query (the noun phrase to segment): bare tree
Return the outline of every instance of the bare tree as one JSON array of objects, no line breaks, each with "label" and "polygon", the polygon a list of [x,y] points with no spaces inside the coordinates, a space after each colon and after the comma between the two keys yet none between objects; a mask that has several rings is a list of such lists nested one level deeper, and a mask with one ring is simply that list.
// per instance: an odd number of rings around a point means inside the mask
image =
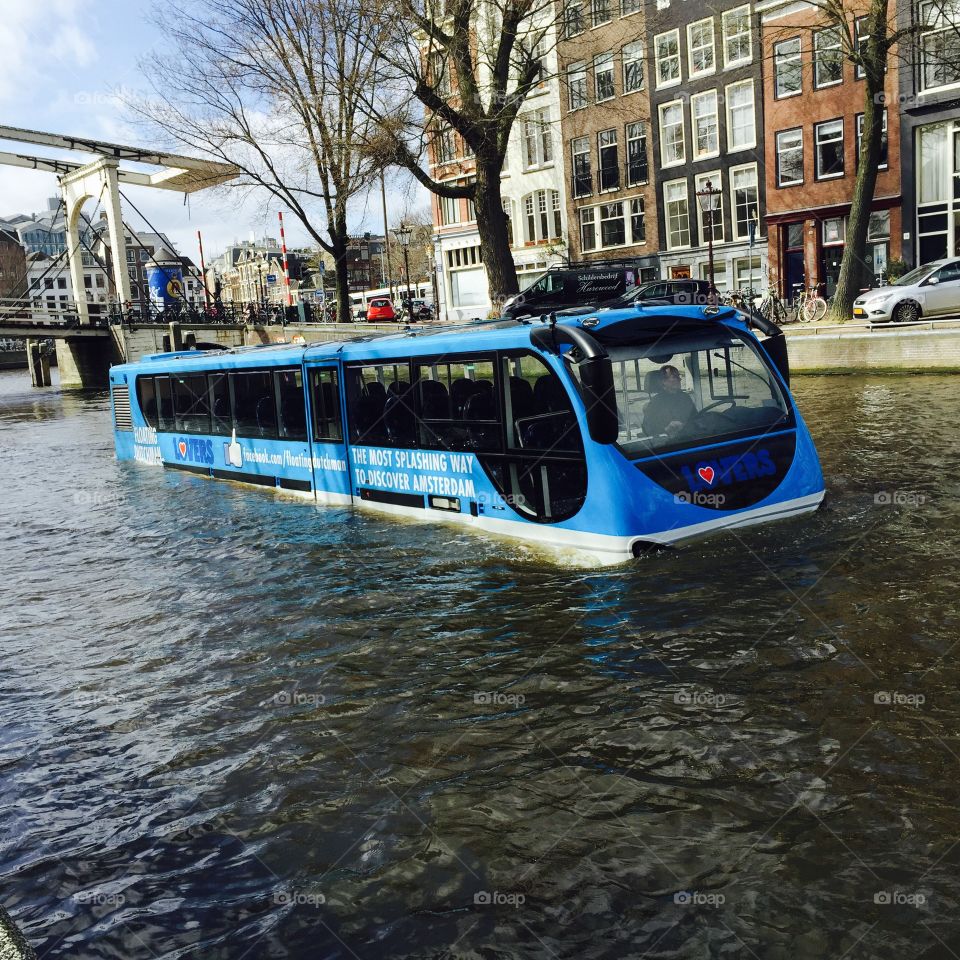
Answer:
[{"label": "bare tree", "polygon": [[378,160],[359,147],[370,140],[370,119],[358,109],[377,73],[377,48],[394,28],[385,22],[382,6],[369,0],[198,0],[187,5],[165,5],[159,12],[173,49],[156,53],[142,64],[153,95],[127,103],[136,114],[174,143],[235,165],[242,173],[232,187],[265,191],[292,212],[316,243],[335,260],[338,319],[350,319],[346,255],[348,204],[368,188],[379,172]]},{"label": "bare tree", "polygon": [[[366,106],[380,124],[380,139],[371,147],[385,160],[408,169],[418,182],[441,198],[468,199],[473,203],[491,300],[495,303],[518,291],[517,275],[511,254],[500,183],[511,131],[526,97],[544,77],[544,55],[554,36],[554,5],[548,0],[432,0],[391,0],[400,21],[411,25],[414,32],[409,42],[394,43],[383,55],[393,72]],[[428,172],[429,149],[435,158],[444,152],[444,139],[455,134],[462,146],[459,176],[450,180],[439,180]],[[405,109],[396,109],[407,92],[427,111],[427,121],[409,102]],[[383,98],[392,86],[393,98]]]}]

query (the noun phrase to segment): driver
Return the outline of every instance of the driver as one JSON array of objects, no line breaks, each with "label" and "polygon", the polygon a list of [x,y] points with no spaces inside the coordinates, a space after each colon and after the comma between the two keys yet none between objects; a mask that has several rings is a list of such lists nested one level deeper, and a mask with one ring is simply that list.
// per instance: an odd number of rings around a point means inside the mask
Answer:
[{"label": "driver", "polygon": [[696,411],[695,405],[690,397],[681,390],[681,379],[679,370],[674,365],[665,365],[660,370],[660,390],[649,400],[644,413],[643,428],[646,434],[652,436],[664,434],[671,436],[678,434],[688,420]]}]

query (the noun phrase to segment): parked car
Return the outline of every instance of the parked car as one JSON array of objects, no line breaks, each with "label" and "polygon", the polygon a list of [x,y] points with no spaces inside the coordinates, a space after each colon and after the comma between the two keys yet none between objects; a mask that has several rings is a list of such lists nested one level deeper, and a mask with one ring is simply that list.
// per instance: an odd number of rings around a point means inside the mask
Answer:
[{"label": "parked car", "polygon": [[686,305],[703,305],[710,302],[710,282],[703,280],[684,279],[680,280],[661,280],[645,283],[621,296],[557,312],[563,316],[578,315],[602,309],[620,309],[639,303],[648,303]]},{"label": "parked car", "polygon": [[538,317],[543,314],[586,305],[592,305],[622,296],[634,290],[637,282],[638,269],[635,263],[612,261],[572,263],[563,267],[554,267],[523,291],[505,302],[501,312],[505,319],[518,319],[529,316]]},{"label": "parked car", "polygon": [[931,262],[916,268],[887,286],[874,288],[860,294],[854,301],[853,318],[877,322],[912,322],[923,316],[960,314],[960,259],[945,259]]},{"label": "parked car", "polygon": [[392,321],[396,319],[396,314],[393,306],[390,300],[384,297],[378,297],[370,300],[368,304],[365,319],[369,322]]}]

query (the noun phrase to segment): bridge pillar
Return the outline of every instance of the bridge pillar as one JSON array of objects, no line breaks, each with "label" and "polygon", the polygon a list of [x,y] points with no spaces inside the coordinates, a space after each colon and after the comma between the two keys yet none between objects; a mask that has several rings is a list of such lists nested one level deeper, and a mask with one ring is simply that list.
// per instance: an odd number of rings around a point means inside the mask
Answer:
[{"label": "bridge pillar", "polygon": [[118,160],[108,157],[102,157],[61,177],[60,181],[66,209],[68,257],[76,304],[81,324],[90,323],[83,281],[82,253],[79,232],[80,216],[84,201],[95,196],[104,204],[108,226],[113,283],[116,297],[121,306],[130,300],[130,287],[126,254],[126,247],[119,196]]},{"label": "bridge pillar", "polygon": [[32,385],[36,387],[46,387],[51,386],[49,358],[43,344],[39,341],[33,340],[27,340],[27,357]]},{"label": "bridge pillar", "polygon": [[56,341],[58,365],[61,389],[104,390],[109,388],[109,371],[112,364],[123,362],[123,356],[113,336],[109,337],[76,337]]}]

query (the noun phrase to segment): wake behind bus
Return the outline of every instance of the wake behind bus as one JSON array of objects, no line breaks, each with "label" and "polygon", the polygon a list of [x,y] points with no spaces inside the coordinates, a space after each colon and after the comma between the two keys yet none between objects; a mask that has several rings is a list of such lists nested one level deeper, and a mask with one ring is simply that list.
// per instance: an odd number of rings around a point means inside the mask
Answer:
[{"label": "wake behind bus", "polygon": [[443,519],[494,535],[515,538],[594,562],[618,563],[664,545],[682,543],[716,531],[792,517],[817,509],[825,494],[823,477],[813,442],[790,393],[786,342],[779,328],[760,317],[729,308],[638,305],[588,316],[422,328],[341,342],[163,353],[112,368],[110,376],[118,459],[291,493],[321,504],[347,504],[420,519]]}]

